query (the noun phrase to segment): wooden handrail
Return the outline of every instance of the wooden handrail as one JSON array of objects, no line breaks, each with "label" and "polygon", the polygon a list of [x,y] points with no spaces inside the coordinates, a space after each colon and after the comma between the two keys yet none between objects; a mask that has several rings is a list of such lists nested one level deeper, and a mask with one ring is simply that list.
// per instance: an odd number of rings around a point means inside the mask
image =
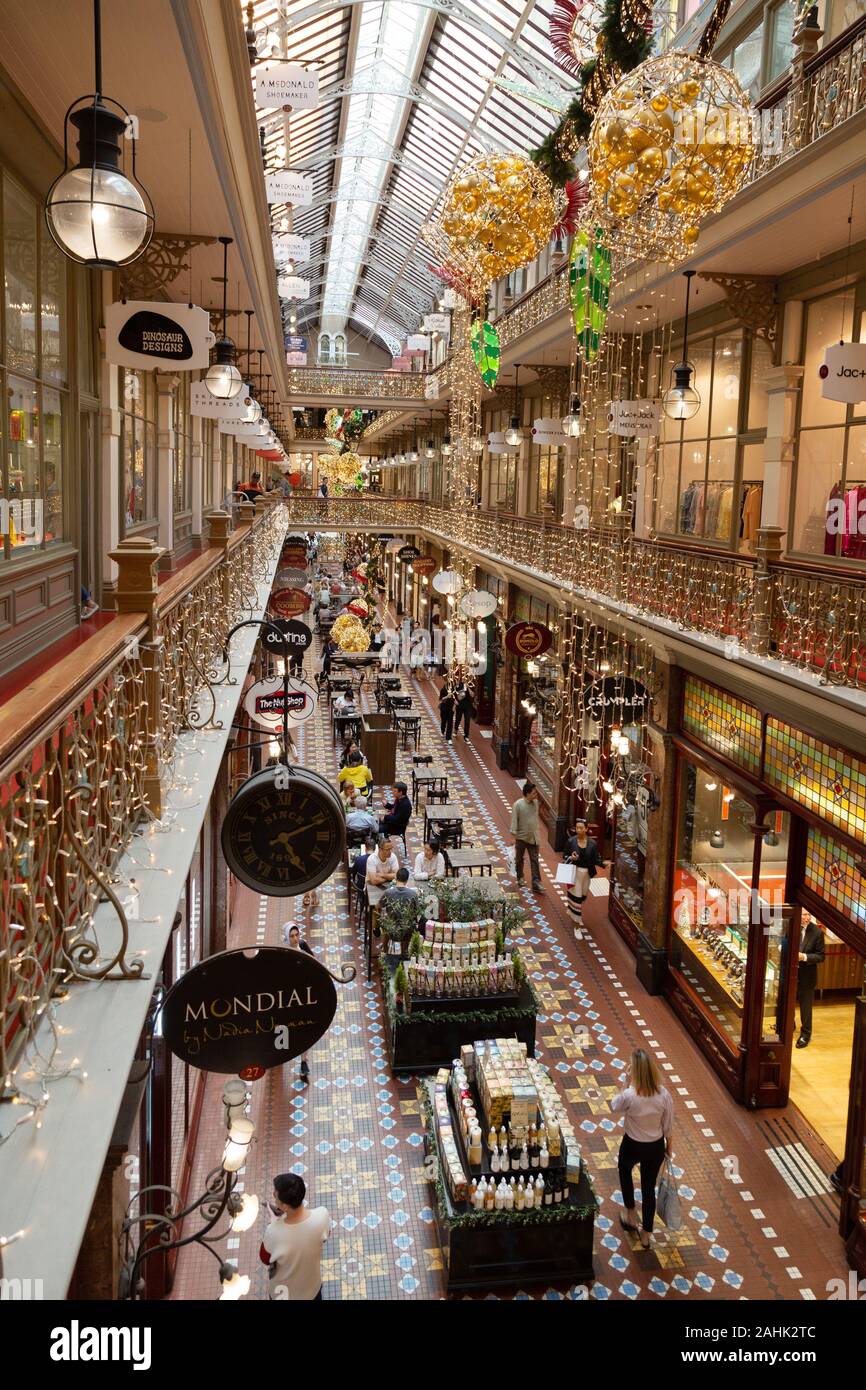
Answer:
[{"label": "wooden handrail", "polygon": [[99,630],[78,649],[63,658],[0,706],[0,787],[50,730],[57,727],[80,705],[82,700],[117,664],[131,641],[144,635],[145,623],[142,615],[132,613],[118,616]]}]

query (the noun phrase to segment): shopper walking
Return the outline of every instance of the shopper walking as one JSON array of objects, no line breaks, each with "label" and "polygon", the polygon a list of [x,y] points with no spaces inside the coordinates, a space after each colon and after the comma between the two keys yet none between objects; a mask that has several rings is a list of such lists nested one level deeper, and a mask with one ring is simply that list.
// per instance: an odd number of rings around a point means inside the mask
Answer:
[{"label": "shopper walking", "polygon": [[[315,954],[302,935],[300,926],[293,922],[287,922],[283,928],[283,939],[286,946],[305,953],[311,956]],[[308,1055],[305,1051],[300,1057],[300,1076],[303,1081],[309,1081],[309,1072]]]},{"label": "shopper walking", "polygon": [[322,1299],[321,1261],[323,1244],[330,1234],[331,1222],[328,1210],[324,1207],[309,1208],[305,1206],[306,1186],[302,1177],[292,1173],[282,1173],[273,1178],[274,1202],[278,1215],[267,1227],[260,1249],[260,1259],[271,1267],[269,1297],[274,1300],[301,1301],[317,1301]]},{"label": "shopper walking", "polygon": [[665,1155],[672,1156],[673,1106],[671,1096],[662,1083],[656,1062],[644,1049],[633,1050],[629,1068],[621,1077],[622,1091],[611,1100],[611,1110],[624,1117],[624,1133],[619,1150],[618,1170],[624,1210],[619,1222],[625,1230],[638,1233],[633,1179],[633,1168],[639,1164],[642,1205],[640,1243],[644,1249],[649,1248],[656,1208],[656,1183]]},{"label": "shopper walking", "polygon": [[463,734],[465,741],[469,741],[471,720],[475,714],[475,706],[473,697],[469,689],[461,684],[456,691],[455,707],[456,711],[455,724],[457,732],[461,732],[461,722],[463,726]]},{"label": "shopper walking", "polygon": [[588,834],[586,820],[577,820],[573,832],[567,841],[564,851],[564,862],[575,867],[575,882],[567,886],[567,904],[569,913],[575,926],[575,935],[579,936],[583,926],[582,907],[587,895],[590,880],[596,876],[598,868],[604,863],[596,842]]},{"label": "shopper walking", "polygon": [[511,824],[510,828],[515,840],[515,873],[518,886],[523,886],[524,858],[528,853],[531,871],[532,890],[539,895],[544,893],[541,881],[539,857],[539,828],[537,794],[537,789],[530,780],[524,783],[522,796],[516,801],[512,809]]},{"label": "shopper walking", "polygon": [[446,681],[441,688],[439,699],[440,729],[448,744],[452,742],[454,719],[454,713],[455,703],[453,694]]},{"label": "shopper walking", "polygon": [[813,1003],[817,980],[817,967],[825,960],[825,941],[824,934],[819,924],[813,919],[809,919],[802,928],[800,943],[797,982],[797,999],[800,1015],[800,1034],[795,1045],[800,1049],[805,1048],[811,1040],[813,1020]]}]

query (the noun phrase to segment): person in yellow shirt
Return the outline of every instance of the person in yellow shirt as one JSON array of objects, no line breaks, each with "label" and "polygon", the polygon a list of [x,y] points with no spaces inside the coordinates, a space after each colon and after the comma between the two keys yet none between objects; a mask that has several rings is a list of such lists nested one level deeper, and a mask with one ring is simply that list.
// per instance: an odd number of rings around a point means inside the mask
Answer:
[{"label": "person in yellow shirt", "polygon": [[339,782],[341,787],[348,782],[356,789],[366,794],[372,785],[373,779],[371,771],[363,761],[360,753],[352,753],[346,763],[339,773]]}]

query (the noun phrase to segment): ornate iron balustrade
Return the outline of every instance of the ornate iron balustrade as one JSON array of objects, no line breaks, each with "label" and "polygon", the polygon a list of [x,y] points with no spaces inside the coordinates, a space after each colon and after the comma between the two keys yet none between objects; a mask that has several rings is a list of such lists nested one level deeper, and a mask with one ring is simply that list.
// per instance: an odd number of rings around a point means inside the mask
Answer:
[{"label": "ornate iron balustrade", "polygon": [[92,926],[99,900],[113,897],[112,881],[117,865],[140,821],[159,816],[161,787],[178,733],[204,725],[196,701],[207,716],[210,683],[218,678],[223,639],[233,622],[256,604],[256,587],[274,568],[288,519],[278,503],[231,536],[223,514],[224,537],[159,590],[151,572],[160,552],[145,556],[133,547],[124,556],[134,568],[119,577],[118,592],[124,591],[123,611],[88,642],[0,709],[0,1087],[15,1095],[13,1068],[20,1052],[32,1039],[50,1002],[75,979],[118,978],[139,973],[125,960],[126,926],[119,911],[122,942],[110,959],[103,955]]},{"label": "ornate iron balustrade", "polygon": [[420,373],[337,368],[333,369],[298,368],[289,370],[289,390],[292,395],[306,399],[325,396],[336,401],[348,403],[356,399],[423,401],[425,397],[425,377]]},{"label": "ornate iron balustrade", "polygon": [[422,532],[446,544],[518,568],[570,595],[612,604],[632,619],[664,620],[679,632],[738,644],[745,652],[774,657],[790,667],[817,675],[822,684],[866,688],[866,580],[845,580],[815,571],[807,573],[780,565],[764,567],[740,556],[713,555],[636,538],[620,530],[578,530],[473,510],[462,512],[414,500],[381,498],[325,499],[295,496],[287,503],[292,521],[305,527],[338,530],[389,529]]}]

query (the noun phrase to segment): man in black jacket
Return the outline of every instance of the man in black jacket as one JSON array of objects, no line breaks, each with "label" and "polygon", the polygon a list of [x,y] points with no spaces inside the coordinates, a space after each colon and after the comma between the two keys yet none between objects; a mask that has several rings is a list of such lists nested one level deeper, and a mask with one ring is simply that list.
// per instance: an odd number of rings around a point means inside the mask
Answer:
[{"label": "man in black jacket", "polygon": [[800,1012],[800,1035],[796,1044],[797,1048],[805,1048],[811,1040],[813,1002],[817,978],[817,967],[825,960],[825,945],[824,934],[818,923],[813,919],[809,919],[802,928],[799,953],[799,962],[797,980],[797,1000]]},{"label": "man in black jacket", "polygon": [[404,836],[412,813],[412,803],[407,794],[407,784],[403,782],[396,782],[394,786],[395,799],[391,808],[384,816],[380,822],[380,832],[386,835],[394,837]]}]

